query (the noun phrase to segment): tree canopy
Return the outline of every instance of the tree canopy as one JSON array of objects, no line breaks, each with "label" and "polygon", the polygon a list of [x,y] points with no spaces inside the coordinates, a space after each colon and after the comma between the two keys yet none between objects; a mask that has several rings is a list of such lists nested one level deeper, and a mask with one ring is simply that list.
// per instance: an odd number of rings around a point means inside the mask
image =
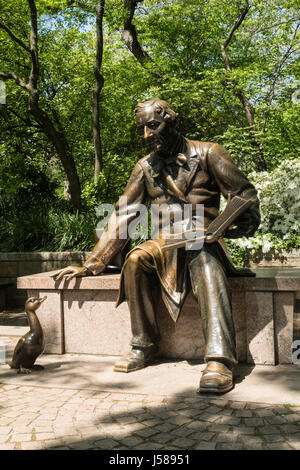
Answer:
[{"label": "tree canopy", "polygon": [[[92,226],[96,220],[92,213],[100,202],[114,202],[122,192],[134,163],[146,153],[142,143],[136,136],[133,109],[138,102],[156,97],[168,100],[180,115],[179,126],[185,136],[193,139],[218,142],[224,145],[242,170],[248,174],[254,171],[273,171],[285,160],[295,160],[299,146],[299,101],[297,91],[299,85],[299,4],[297,0],[282,1],[276,0],[118,0],[0,0],[0,80],[6,85],[6,101],[0,105],[0,199],[3,249],[37,249],[50,246],[60,222],[54,222],[55,216],[62,217],[88,217]],[[18,238],[8,246],[7,241],[21,221],[27,220],[31,227],[34,215],[36,227],[49,226],[45,237]]]}]

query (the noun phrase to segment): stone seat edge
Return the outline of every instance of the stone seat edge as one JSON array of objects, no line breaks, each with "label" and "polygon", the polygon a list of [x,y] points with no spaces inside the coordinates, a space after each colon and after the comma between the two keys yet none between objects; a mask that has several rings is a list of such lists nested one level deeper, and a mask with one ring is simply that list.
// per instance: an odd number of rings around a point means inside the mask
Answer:
[{"label": "stone seat edge", "polygon": [[[17,278],[17,286],[19,289],[60,290],[100,290],[118,290],[120,275],[119,273],[109,274],[105,273],[98,276],[90,276],[82,278],[73,279],[69,281],[64,280],[56,281],[49,276],[56,271],[52,271],[23,276]],[[300,291],[300,277],[240,277],[238,278],[228,278],[232,291]]]}]

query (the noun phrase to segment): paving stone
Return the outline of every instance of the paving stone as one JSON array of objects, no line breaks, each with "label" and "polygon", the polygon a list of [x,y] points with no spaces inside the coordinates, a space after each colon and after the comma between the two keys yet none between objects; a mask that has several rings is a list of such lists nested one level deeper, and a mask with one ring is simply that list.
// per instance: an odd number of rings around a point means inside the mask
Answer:
[{"label": "paving stone", "polygon": [[173,450],[195,449],[199,450],[228,449],[236,450],[241,449],[300,449],[300,408],[255,403],[231,402],[225,399],[206,399],[202,397],[175,399],[174,397],[116,393],[102,393],[86,390],[68,390],[21,386],[5,389],[0,386],[0,449],[34,450],[45,449],[120,449],[128,450],[132,449]]},{"label": "paving stone", "polygon": [[35,436],[37,441],[51,439],[55,439],[56,437],[55,433],[37,433]]},{"label": "paving stone", "polygon": [[265,450],[263,444],[259,443],[255,444],[246,443],[248,444],[244,444],[243,449],[244,450]]},{"label": "paving stone", "polygon": [[164,444],[170,441],[174,437],[169,433],[160,433],[153,436],[151,437],[152,441],[158,442],[162,444]]},{"label": "paving stone", "polygon": [[[206,411],[202,414],[201,415],[201,420],[207,421],[209,422],[213,422],[217,420],[218,419],[220,419],[220,416],[216,415],[211,415],[213,414],[206,413]],[[222,417],[224,419],[228,417]]]},{"label": "paving stone", "polygon": [[247,447],[260,447],[264,445],[264,442],[262,438],[261,437],[245,436],[240,436],[238,437],[238,441],[239,441]]},{"label": "paving stone", "polygon": [[298,443],[292,443],[288,442],[289,446],[290,444],[291,446],[294,450],[300,450],[300,442]]},{"label": "paving stone", "polygon": [[173,436],[185,437],[188,436],[194,432],[192,429],[185,427],[179,427],[181,428],[177,428],[170,433]]},{"label": "paving stone", "polygon": [[286,436],[284,436],[280,434],[271,434],[267,435],[264,435],[264,440],[269,443],[276,442],[280,442],[287,441]]},{"label": "paving stone", "polygon": [[235,442],[237,441],[237,434],[229,433],[225,434],[220,434],[215,437],[214,440],[216,440],[216,442],[222,442],[226,443]]},{"label": "paving stone", "polygon": [[225,416],[229,416],[233,415],[235,411],[229,408],[226,408],[222,410],[222,415]]},{"label": "paving stone", "polygon": [[122,438],[122,445],[124,445],[130,448],[134,448],[137,445],[143,442],[143,439],[138,437],[139,436],[127,436],[129,437]]},{"label": "paving stone", "polygon": [[215,450],[216,446],[216,442],[200,442],[193,448],[196,450]]},{"label": "paving stone", "polygon": [[9,444],[0,443],[0,450],[14,450],[15,446],[14,442],[13,444],[11,444],[7,443]]},{"label": "paving stone", "polygon": [[66,446],[56,446],[52,448],[50,446],[49,450],[70,450],[70,447]]},{"label": "paving stone", "polygon": [[10,438],[10,442],[30,442],[32,439],[32,435],[30,434],[12,434]]},{"label": "paving stone", "polygon": [[45,445],[43,442],[39,442],[33,441],[35,442],[22,442],[21,445],[21,450],[40,450],[45,449]]},{"label": "paving stone", "polygon": [[273,410],[267,409],[263,410],[265,409],[257,409],[259,410],[255,410],[255,414],[256,416],[264,418],[265,417],[270,417],[274,416],[274,414]]},{"label": "paving stone", "polygon": [[229,404],[227,403],[229,403],[227,399],[221,399],[215,398],[217,399],[210,399],[209,403],[217,406],[223,409],[224,408]]},{"label": "paving stone", "polygon": [[287,442],[294,443],[292,444],[296,443],[300,443],[300,433],[295,433],[297,434],[292,434],[288,435],[290,434],[284,435],[284,436]]},{"label": "paving stone", "polygon": [[236,442],[234,443],[217,443],[217,450],[243,450],[244,448],[243,444],[241,444]]},{"label": "paving stone", "polygon": [[285,416],[284,417],[285,422],[292,423],[300,423],[300,414],[289,414]]},{"label": "paving stone", "polygon": [[266,423],[273,424],[277,425],[284,424],[287,422],[287,416],[282,417],[280,416],[273,416],[271,417],[265,417],[264,419]]},{"label": "paving stone", "polygon": [[236,418],[229,416],[223,416],[218,419],[217,424],[223,424],[231,426],[238,426],[241,424],[241,420],[240,418]]},{"label": "paving stone", "polygon": [[180,438],[172,441],[172,445],[173,445],[182,449],[190,449],[194,446],[196,442],[195,439],[185,438]]},{"label": "paving stone", "polygon": [[11,427],[13,426],[0,426],[0,435],[6,435],[10,433],[13,428]]},{"label": "paving stone", "polygon": [[246,405],[246,409],[254,410],[261,409],[267,409],[271,406],[270,405],[262,403],[247,402]]},{"label": "paving stone", "polygon": [[144,429],[136,431],[136,434],[143,437],[147,438],[153,436],[155,434],[157,434],[157,430],[156,427],[154,431],[154,429],[144,428]]},{"label": "paving stone", "polygon": [[[186,417],[178,415],[173,417],[169,419],[168,420],[167,422],[178,425],[179,426],[186,424],[191,422],[191,418]],[[202,416],[201,417],[202,419]]]},{"label": "paving stone", "polygon": [[167,432],[172,430],[178,427],[174,424],[170,423],[164,423],[155,427],[156,430],[163,432]]},{"label": "paving stone", "polygon": [[203,411],[201,410],[187,409],[183,409],[185,410],[179,410],[179,414],[187,417],[194,418],[202,414]]},{"label": "paving stone", "polygon": [[164,446],[162,444],[151,442],[146,443],[146,442],[144,443],[139,445],[134,449],[139,450],[159,450],[163,448]]},{"label": "paving stone", "polygon": [[240,410],[245,408],[246,407],[246,403],[238,402],[229,402],[228,406],[229,404],[230,408],[237,410]]},{"label": "paving stone", "polygon": [[0,444],[6,443],[10,438],[10,435],[5,434],[1,434],[3,435],[0,435]]},{"label": "paving stone", "polygon": [[89,442],[88,440],[84,440],[81,442],[72,443],[68,446],[73,450],[90,450],[97,449],[96,445],[92,442]]},{"label": "paving stone", "polygon": [[266,426],[259,427],[259,432],[264,435],[275,434],[279,434],[281,429],[282,429],[282,426],[280,426],[280,431],[276,426],[268,425],[264,425]]},{"label": "paving stone", "polygon": [[14,421],[13,418],[5,417],[0,417],[0,426],[5,426],[13,422]]},{"label": "paving stone", "polygon": [[300,431],[300,427],[292,424],[283,424],[281,425],[280,426],[280,431],[284,433],[296,433]]},{"label": "paving stone", "polygon": [[211,432],[203,432],[199,433],[195,432],[189,437],[191,437],[196,440],[200,442],[203,441],[208,441],[213,439],[216,435],[215,433]]},{"label": "paving stone", "polygon": [[264,426],[265,424],[263,419],[261,418],[245,418],[244,421],[245,425],[248,426],[255,427],[260,426]]},{"label": "paving stone", "polygon": [[234,411],[233,416],[237,418],[241,418],[246,417],[248,418],[253,416],[253,412],[249,410],[236,410],[238,411]]},{"label": "paving stone", "polygon": [[95,427],[91,426],[89,427],[82,427],[76,428],[77,433],[81,435],[82,437],[86,438],[90,436],[94,436],[101,435],[102,433],[102,431]]},{"label": "paving stone", "polygon": [[222,409],[219,407],[215,406],[211,405],[213,406],[209,406],[205,411],[209,413],[218,414],[222,414]]},{"label": "paving stone", "polygon": [[94,443],[95,447],[101,449],[106,450],[110,450],[115,448],[115,447],[120,444],[116,441],[111,439],[104,439],[100,440],[96,440]]},{"label": "paving stone", "polygon": [[254,435],[256,432],[254,427],[250,427],[239,425],[241,426],[234,427],[232,432],[235,433],[242,435]]},{"label": "paving stone", "polygon": [[185,425],[185,427],[191,429],[195,432],[201,432],[205,431],[209,428],[210,424],[210,422],[201,421],[195,420]]},{"label": "paving stone", "polygon": [[277,406],[273,408],[273,412],[276,414],[283,415],[291,414],[289,413],[293,412],[294,408],[288,408],[284,406]]},{"label": "paving stone", "polygon": [[[142,420],[143,425],[149,427],[153,427],[161,424],[161,420],[153,419]],[[133,421],[129,421],[130,424]]]},{"label": "paving stone", "polygon": [[291,446],[286,443],[271,443],[273,444],[268,444],[266,445],[266,449],[271,450],[293,450]]},{"label": "paving stone", "polygon": [[224,433],[229,431],[230,427],[231,426],[220,424],[211,424],[208,429],[209,431],[214,433],[217,432],[224,432]]}]

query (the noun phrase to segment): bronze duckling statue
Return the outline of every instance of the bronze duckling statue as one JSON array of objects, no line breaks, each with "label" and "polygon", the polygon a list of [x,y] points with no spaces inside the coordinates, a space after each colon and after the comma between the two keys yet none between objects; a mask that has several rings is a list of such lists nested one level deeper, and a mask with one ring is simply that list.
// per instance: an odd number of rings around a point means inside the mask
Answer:
[{"label": "bronze duckling statue", "polygon": [[25,304],[25,309],[28,319],[30,330],[21,338],[19,340],[14,350],[13,358],[9,365],[13,369],[17,369],[17,373],[29,373],[34,369],[43,369],[43,366],[34,366],[34,363],[39,355],[44,351],[45,344],[43,331],[37,316],[36,311],[39,307],[47,298],[46,296],[42,298],[32,297],[28,298]]}]

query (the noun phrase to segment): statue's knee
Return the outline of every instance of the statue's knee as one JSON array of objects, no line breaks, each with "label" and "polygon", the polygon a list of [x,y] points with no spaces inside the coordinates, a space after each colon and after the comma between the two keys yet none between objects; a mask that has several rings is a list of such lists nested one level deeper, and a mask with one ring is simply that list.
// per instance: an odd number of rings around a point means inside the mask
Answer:
[{"label": "statue's knee", "polygon": [[141,250],[135,250],[129,255],[127,260],[126,265],[132,268],[136,268],[142,265],[145,260],[146,262],[148,257],[149,259],[149,255],[145,252]]}]

